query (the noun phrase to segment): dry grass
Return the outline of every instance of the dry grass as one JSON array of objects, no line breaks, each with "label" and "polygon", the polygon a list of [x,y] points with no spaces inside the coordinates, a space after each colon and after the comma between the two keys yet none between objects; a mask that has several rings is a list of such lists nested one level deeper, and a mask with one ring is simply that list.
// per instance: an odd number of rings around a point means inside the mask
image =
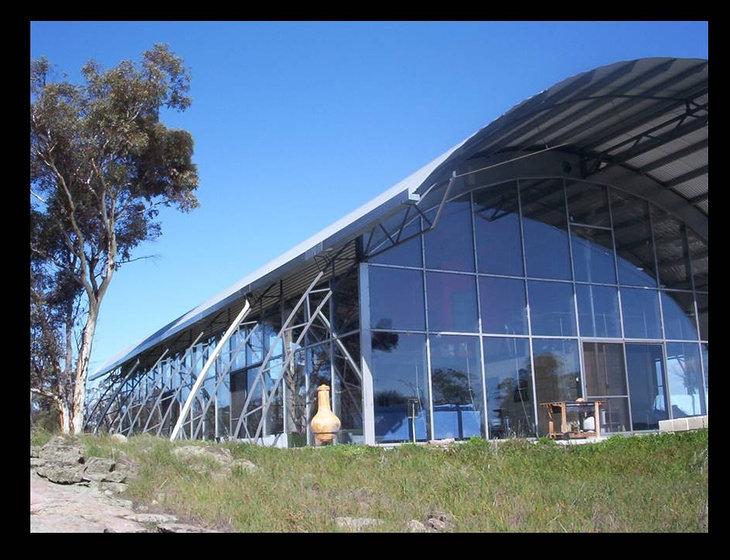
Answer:
[{"label": "dry grass", "polygon": [[275,449],[226,442],[234,457],[250,460],[259,467],[256,471],[234,470],[230,477],[212,477],[213,463],[208,473],[195,473],[171,453],[173,445],[166,440],[144,436],[133,437],[125,444],[113,444],[108,437],[83,436],[89,455],[109,456],[125,452],[141,463],[141,476],[130,484],[127,497],[145,503],[158,502],[159,507],[185,517],[237,531],[277,532],[284,531],[337,531],[335,516],[373,517],[384,521],[377,531],[404,531],[410,519],[425,520],[433,511],[445,512],[453,517],[455,531],[586,532],[695,532],[707,530],[707,429],[695,432],[627,437],[615,437],[598,444],[564,447],[552,443],[511,440],[497,445],[477,439],[444,450],[408,444],[391,449],[346,445],[325,448]]}]

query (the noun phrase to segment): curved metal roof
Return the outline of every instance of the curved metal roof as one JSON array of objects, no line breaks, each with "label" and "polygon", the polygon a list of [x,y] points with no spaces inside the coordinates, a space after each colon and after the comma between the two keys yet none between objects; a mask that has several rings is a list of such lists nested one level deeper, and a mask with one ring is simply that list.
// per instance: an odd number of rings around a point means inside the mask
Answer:
[{"label": "curved metal roof", "polygon": [[98,369],[92,379],[98,377],[187,328],[203,318],[230,305],[244,294],[272,281],[321,252],[360,235],[365,227],[380,218],[390,209],[412,199],[435,181],[446,177],[456,166],[471,158],[554,148],[580,157],[582,177],[608,183],[627,185],[641,195],[680,215],[700,236],[707,237],[708,197],[708,61],[699,59],[647,58],[615,63],[573,76],[522,102],[494,121],[372,200],[139,342],[122,351]]}]

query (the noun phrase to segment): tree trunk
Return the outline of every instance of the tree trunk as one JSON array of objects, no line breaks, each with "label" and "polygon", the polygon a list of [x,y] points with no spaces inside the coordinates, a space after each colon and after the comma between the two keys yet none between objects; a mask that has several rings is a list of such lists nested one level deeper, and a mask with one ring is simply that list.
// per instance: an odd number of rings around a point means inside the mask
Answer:
[{"label": "tree trunk", "polygon": [[99,301],[95,302],[89,302],[89,311],[82,335],[82,339],[77,358],[73,399],[71,410],[71,424],[73,433],[78,434],[82,433],[83,429],[85,406],[85,392],[86,380],[88,373],[88,365],[90,357],[99,308]]},{"label": "tree trunk", "polygon": [[61,431],[64,435],[69,435],[71,430],[70,415],[70,411],[68,405],[64,399],[58,399],[56,405],[57,403],[59,418],[59,427]]}]

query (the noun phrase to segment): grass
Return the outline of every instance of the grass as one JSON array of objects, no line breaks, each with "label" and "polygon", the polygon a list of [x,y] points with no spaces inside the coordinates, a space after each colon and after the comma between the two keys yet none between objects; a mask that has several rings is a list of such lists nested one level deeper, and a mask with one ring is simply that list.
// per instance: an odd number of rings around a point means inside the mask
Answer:
[{"label": "grass", "polygon": [[[133,437],[121,445],[106,437],[82,436],[89,456],[118,456],[122,451],[141,463],[140,477],[130,483],[126,497],[177,514],[187,519],[239,531],[337,531],[335,516],[371,517],[383,520],[377,531],[404,531],[410,519],[424,521],[430,513],[443,512],[453,516],[454,531],[587,532],[696,532],[707,530],[707,429],[701,431],[628,437],[614,437],[597,444],[563,447],[552,442],[511,440],[496,445],[478,438],[444,449],[408,444],[391,449],[346,445],[321,448],[275,449],[235,443],[218,444],[230,449],[234,457],[250,460],[259,467],[254,471],[234,470],[231,476],[221,478],[194,472],[171,453],[173,446],[168,440],[146,436]],[[195,445],[219,445],[197,441]]]}]

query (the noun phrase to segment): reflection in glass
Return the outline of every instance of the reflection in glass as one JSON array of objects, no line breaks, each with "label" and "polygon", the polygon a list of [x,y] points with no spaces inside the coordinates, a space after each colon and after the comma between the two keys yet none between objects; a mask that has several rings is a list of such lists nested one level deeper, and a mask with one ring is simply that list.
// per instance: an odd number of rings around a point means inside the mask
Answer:
[{"label": "reflection in glass", "polygon": [[698,336],[695,321],[694,300],[691,293],[683,292],[666,292],[662,291],[660,295],[664,320],[665,338],[669,339],[690,340],[695,340]]},{"label": "reflection in glass", "polygon": [[569,253],[563,184],[562,179],[546,179],[544,180],[520,181],[520,191],[522,211],[527,275],[533,277],[563,279],[571,279]]},{"label": "reflection in glass", "polygon": [[691,289],[689,252],[685,236],[685,228],[681,222],[667,213],[652,205],[651,209],[654,232],[654,241],[656,250],[660,285],[662,287],[680,289]]},{"label": "reflection in glass", "polygon": [[610,397],[601,399],[602,403],[600,412],[601,418],[601,429],[602,433],[610,433],[625,432],[631,430],[630,425],[628,409],[628,399],[625,397]]},{"label": "reflection in glass", "polygon": [[697,293],[697,303],[700,333],[700,337],[703,341],[708,339],[708,315],[709,309],[708,294]]},{"label": "reflection in glass", "polygon": [[571,231],[573,260],[576,281],[586,282],[615,284],[616,280],[612,239],[610,231],[600,229],[572,226]]},{"label": "reflection in glass", "polygon": [[479,283],[481,306],[482,326],[483,332],[498,334],[527,334],[527,310],[524,281],[516,279],[489,277],[479,277]]},{"label": "reflection in glass", "polygon": [[470,275],[431,272],[427,272],[428,325],[431,332],[478,332],[478,323],[475,277]]},{"label": "reflection in glass", "polygon": [[484,337],[484,345],[485,375],[486,379],[489,433],[490,438],[530,437],[535,435],[534,412],[532,390],[532,380],[528,340],[523,338],[493,337]]},{"label": "reflection in glass", "polygon": [[[462,271],[474,271],[474,251],[472,237],[471,208],[470,198],[468,195],[449,202],[445,204],[435,228],[424,235],[426,268]],[[430,220],[434,220],[436,212],[434,210],[427,214]]]},{"label": "reflection in glass", "polygon": [[641,430],[658,429],[658,421],[668,419],[662,349],[661,345],[647,344],[626,344],[625,347],[631,406],[631,412],[634,430]]},{"label": "reflection in glass", "polygon": [[[341,429],[337,436],[338,443],[362,443],[363,424],[362,417],[362,401],[361,380],[356,367],[359,362],[360,351],[359,344],[359,335],[355,334],[341,340],[343,347],[336,343],[332,344],[334,360],[333,364],[334,380],[332,398],[333,411],[341,420]],[[353,364],[347,356],[348,354],[355,363]]]},{"label": "reflection in glass", "polygon": [[667,343],[666,347],[667,353],[667,364],[668,384],[673,418],[679,418],[705,414],[705,396],[702,385],[702,373],[699,350],[699,345],[695,343]]},{"label": "reflection in glass", "polygon": [[429,406],[425,335],[388,332],[379,332],[372,335],[372,367],[374,398],[375,436],[377,442],[422,441],[429,439]]},{"label": "reflection in glass", "polygon": [[621,292],[621,300],[624,324],[624,333],[627,338],[638,338],[661,339],[661,324],[659,313],[657,291],[653,290],[623,288]]},{"label": "reflection in glass", "polygon": [[583,342],[583,349],[586,392],[589,397],[622,396],[627,395],[624,367],[623,345],[614,343],[601,343]]},{"label": "reflection in glass", "polygon": [[572,181],[568,180],[566,183],[566,192],[570,221],[574,223],[606,227],[610,227],[610,218],[608,204],[607,190],[605,186],[582,182],[583,181]]},{"label": "reflection in glass", "polygon": [[705,391],[706,407],[709,408],[708,390],[709,392],[708,379],[708,358],[709,360],[708,351],[708,343],[703,343],[705,344],[701,344],[701,348],[703,364],[703,371]]},{"label": "reflection in glass", "polygon": [[416,267],[422,267],[421,235],[417,235],[409,239],[406,238],[419,232],[421,229],[420,217],[414,220],[404,227],[399,239],[407,239],[406,241],[400,242],[395,246],[383,235],[382,247],[372,248],[369,251],[378,253],[368,258],[368,262],[386,264]]},{"label": "reflection in glass", "polygon": [[[342,334],[359,329],[359,298],[358,271],[357,267],[353,267],[350,272],[334,279],[331,283],[332,290],[333,312],[332,324],[335,332]],[[322,311],[327,312],[327,305]]]},{"label": "reflection in glass", "polygon": [[478,269],[483,273],[519,276],[523,275],[523,264],[516,181],[483,189],[474,193],[474,219],[476,238]]},{"label": "reflection in glass", "polygon": [[693,281],[695,290],[708,291],[708,249],[707,242],[702,239],[690,229],[686,227],[686,231],[691,261]]},{"label": "reflection in glass", "polygon": [[573,294],[573,286],[568,283],[547,282],[539,281],[529,281],[528,285],[532,334],[545,335],[567,336],[576,334]]},{"label": "reflection in glass", "polygon": [[578,308],[580,336],[617,338],[621,337],[620,324],[620,319],[617,289],[609,286],[585,285],[577,284],[576,293]]},{"label": "reflection in glass", "polygon": [[456,336],[429,336],[431,363],[431,383],[433,395],[433,419],[435,440],[448,438],[461,439],[484,435],[482,413],[483,405],[479,342],[478,337]]},{"label": "reflection in glass", "polygon": [[369,266],[370,302],[371,327],[375,329],[388,329],[425,330],[422,272],[417,270],[399,269]]},{"label": "reflection in glass", "polygon": [[626,285],[645,286],[656,287],[656,277],[648,207],[648,203],[640,199],[624,194],[612,189],[611,194],[615,242],[616,246],[619,283]]},{"label": "reflection in glass", "polygon": [[[539,406],[543,403],[558,401],[570,401],[574,400],[582,395],[580,376],[580,363],[578,351],[578,344],[576,340],[554,339],[546,339],[534,338],[533,343],[533,360],[535,375],[537,402]],[[547,435],[547,415],[544,407],[538,406],[538,419],[539,435]]]}]

